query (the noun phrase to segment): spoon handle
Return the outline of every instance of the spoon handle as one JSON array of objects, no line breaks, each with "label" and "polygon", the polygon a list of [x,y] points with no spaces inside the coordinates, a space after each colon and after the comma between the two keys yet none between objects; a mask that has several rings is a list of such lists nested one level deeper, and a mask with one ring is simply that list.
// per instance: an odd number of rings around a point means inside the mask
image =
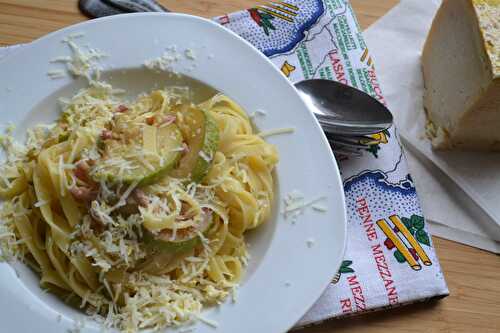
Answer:
[{"label": "spoon handle", "polygon": [[79,8],[82,13],[91,18],[94,18],[134,12],[169,12],[169,10],[153,0],[79,0]]},{"label": "spoon handle", "polygon": [[110,5],[120,9],[125,12],[168,12],[168,10],[164,7],[155,1],[151,0],[147,1],[148,0],[133,0],[135,1],[127,0],[100,0],[103,2]]}]

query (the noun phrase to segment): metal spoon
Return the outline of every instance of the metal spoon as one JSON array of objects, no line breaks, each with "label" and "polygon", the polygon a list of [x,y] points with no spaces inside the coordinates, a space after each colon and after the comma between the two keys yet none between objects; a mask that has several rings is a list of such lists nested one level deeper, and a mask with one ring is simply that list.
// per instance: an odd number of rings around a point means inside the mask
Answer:
[{"label": "metal spoon", "polygon": [[378,133],[387,129],[393,124],[393,117],[389,110],[377,100],[369,95],[359,90],[344,84],[330,80],[320,79],[313,79],[296,82],[295,86],[300,95],[315,115],[325,131],[336,136],[360,136]]}]

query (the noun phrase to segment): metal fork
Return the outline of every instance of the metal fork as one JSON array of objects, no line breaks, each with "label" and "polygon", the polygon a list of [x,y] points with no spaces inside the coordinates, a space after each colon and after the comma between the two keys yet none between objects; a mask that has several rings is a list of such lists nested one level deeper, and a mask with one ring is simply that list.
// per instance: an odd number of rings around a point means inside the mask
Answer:
[{"label": "metal fork", "polygon": [[345,157],[349,156],[354,157],[358,157],[362,156],[363,152],[370,150],[370,147],[379,144],[379,141],[369,136],[339,136],[333,135],[329,132],[325,132],[325,134],[335,155],[341,155]]}]

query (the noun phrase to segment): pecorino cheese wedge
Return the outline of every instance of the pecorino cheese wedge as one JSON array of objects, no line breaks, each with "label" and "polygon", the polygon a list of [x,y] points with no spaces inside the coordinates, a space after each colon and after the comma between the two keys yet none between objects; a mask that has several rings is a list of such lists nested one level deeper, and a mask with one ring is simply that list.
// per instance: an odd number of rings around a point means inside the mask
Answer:
[{"label": "pecorino cheese wedge", "polygon": [[422,54],[422,64],[425,87],[424,104],[428,118],[427,133],[435,149],[483,151],[500,151],[500,0],[444,0],[435,17]]}]

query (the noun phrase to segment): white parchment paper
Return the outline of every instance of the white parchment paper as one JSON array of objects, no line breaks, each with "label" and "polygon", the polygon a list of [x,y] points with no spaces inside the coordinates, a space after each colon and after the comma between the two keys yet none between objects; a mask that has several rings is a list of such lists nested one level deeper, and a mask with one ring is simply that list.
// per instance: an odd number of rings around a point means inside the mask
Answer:
[{"label": "white parchment paper", "polygon": [[422,101],[423,87],[420,60],[421,51],[434,16],[440,4],[440,0],[403,0],[399,5],[365,31],[364,35],[377,68],[377,72],[388,104],[395,117],[400,136],[407,150],[407,156],[411,172],[416,184],[426,218],[430,221],[430,231],[435,235],[498,253],[500,252],[500,153],[436,152],[432,150],[429,141],[423,136],[425,120]]}]

